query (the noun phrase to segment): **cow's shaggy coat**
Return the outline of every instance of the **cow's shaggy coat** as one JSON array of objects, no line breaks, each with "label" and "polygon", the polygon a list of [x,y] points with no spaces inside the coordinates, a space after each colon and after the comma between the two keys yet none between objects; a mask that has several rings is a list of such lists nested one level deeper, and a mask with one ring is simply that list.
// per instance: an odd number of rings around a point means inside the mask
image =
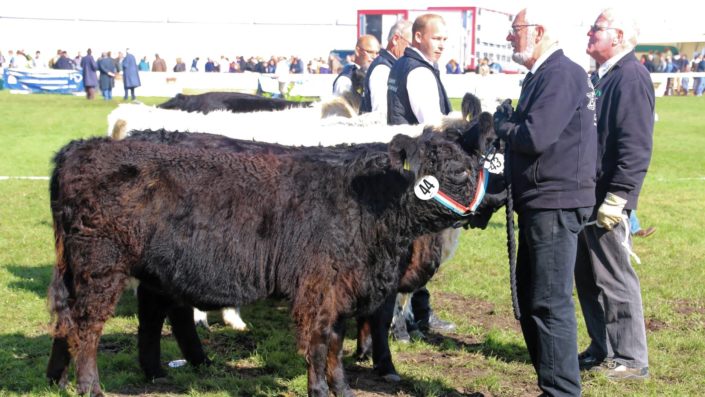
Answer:
[{"label": "cow's shaggy coat", "polygon": [[[469,202],[474,192],[480,156],[463,151],[455,133],[440,134],[429,131],[416,138],[396,136],[385,151],[368,147],[302,149],[288,154],[236,154],[130,140],[96,139],[72,142],[57,154],[50,189],[56,241],[57,264],[49,292],[50,309],[55,318],[54,343],[47,374],[53,382],[65,381],[69,358],[63,353],[67,346],[75,362],[78,394],[101,395],[96,360],[98,341],[105,321],[109,318],[130,275],[141,280],[141,291],[205,309],[242,305],[273,294],[290,298],[298,345],[308,364],[309,394],[325,396],[330,389],[338,395],[350,395],[341,364],[344,317],[372,313],[396,287],[405,269],[399,258],[416,237],[446,229],[462,218],[440,205],[414,197],[413,182],[422,175],[435,175],[445,193],[459,202]],[[474,137],[476,151],[482,138]]]}]

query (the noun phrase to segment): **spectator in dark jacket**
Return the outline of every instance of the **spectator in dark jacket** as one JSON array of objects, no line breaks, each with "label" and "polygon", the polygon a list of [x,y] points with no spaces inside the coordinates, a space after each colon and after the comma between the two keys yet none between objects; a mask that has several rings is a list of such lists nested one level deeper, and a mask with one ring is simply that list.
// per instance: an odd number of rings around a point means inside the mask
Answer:
[{"label": "spectator in dark jacket", "polygon": [[89,48],[87,51],[87,55],[81,59],[81,65],[83,81],[87,99],[90,100],[94,99],[95,93],[95,88],[98,84],[98,80],[97,75],[98,66],[95,60],[92,55],[92,50]]},{"label": "spectator in dark jacket", "polygon": [[124,101],[128,99],[128,90],[132,100],[136,100],[135,89],[141,85],[137,63],[133,54],[127,48],[126,54],[121,63],[123,71]]},{"label": "spectator in dark jacket", "polygon": [[114,86],[114,79],[117,72],[115,61],[111,56],[111,52],[109,51],[98,60],[97,65],[100,72],[99,80],[99,84],[104,100],[112,100],[112,90]]},{"label": "spectator in dark jacket", "polygon": [[538,385],[548,396],[581,396],[581,390],[577,351],[577,326],[572,296],[574,267],[579,233],[585,225],[595,203],[596,138],[594,93],[584,69],[568,58],[558,46],[553,23],[554,10],[530,8],[518,12],[507,39],[513,47],[513,60],[531,70],[523,84],[515,112],[509,100],[505,101],[495,114],[495,125],[498,136],[506,140],[514,204],[519,224],[519,242],[516,279],[520,313],[520,322],[527,348],[538,377]]},{"label": "spectator in dark jacket", "polygon": [[173,69],[174,72],[185,72],[186,70],[186,66],[182,59],[179,57],[177,58],[176,59],[176,63]]},{"label": "spectator in dark jacket", "polygon": [[598,175],[596,193],[597,205],[592,216],[598,224],[586,228],[581,235],[575,273],[576,286],[591,343],[579,357],[582,369],[601,366],[609,379],[642,379],[648,377],[648,354],[639,279],[630,262],[630,249],[622,243],[630,241],[629,213],[636,209],[638,198],[651,158],[655,99],[653,86],[648,70],[637,61],[633,50],[637,43],[637,29],[634,19],[609,8],[600,14],[589,32],[587,51],[599,66],[594,77],[597,100],[598,142]]},{"label": "spectator in dark jacket", "polygon": [[72,60],[67,57],[67,53],[66,51],[62,51],[59,58],[56,61],[54,65],[54,69],[69,70],[73,70],[74,68],[74,64]]}]

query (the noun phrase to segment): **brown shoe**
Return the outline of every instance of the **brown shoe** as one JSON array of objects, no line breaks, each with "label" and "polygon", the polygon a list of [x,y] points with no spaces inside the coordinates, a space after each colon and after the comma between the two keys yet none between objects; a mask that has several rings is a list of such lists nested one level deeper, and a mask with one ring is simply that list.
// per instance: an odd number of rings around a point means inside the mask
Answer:
[{"label": "brown shoe", "polygon": [[649,227],[646,229],[642,229],[633,234],[635,236],[644,238],[649,236],[656,232],[656,228],[654,227]]}]

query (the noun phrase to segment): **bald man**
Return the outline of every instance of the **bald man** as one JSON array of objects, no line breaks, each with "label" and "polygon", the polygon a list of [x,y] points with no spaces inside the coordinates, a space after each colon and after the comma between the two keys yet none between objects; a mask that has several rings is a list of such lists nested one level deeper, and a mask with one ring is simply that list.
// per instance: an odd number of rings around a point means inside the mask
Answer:
[{"label": "bald man", "polygon": [[341,72],[336,78],[333,83],[333,93],[336,95],[341,95],[344,93],[358,88],[353,86],[354,74],[359,70],[365,73],[372,62],[377,56],[380,50],[380,44],[376,37],[372,35],[363,35],[358,38],[355,49],[355,54],[353,59],[353,63],[346,65]]},{"label": "bald man", "polygon": [[388,103],[387,118],[388,124],[394,125],[403,124],[432,124],[437,122],[452,110],[450,102],[441,81],[437,63],[443,52],[448,37],[446,24],[441,16],[434,14],[423,14],[416,19],[412,27],[412,45],[404,50],[404,56],[395,63],[390,72],[388,83]]}]

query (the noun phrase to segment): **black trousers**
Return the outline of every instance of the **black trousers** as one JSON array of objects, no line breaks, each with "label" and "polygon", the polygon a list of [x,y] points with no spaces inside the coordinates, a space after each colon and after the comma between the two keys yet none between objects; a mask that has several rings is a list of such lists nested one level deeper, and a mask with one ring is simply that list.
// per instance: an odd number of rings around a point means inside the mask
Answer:
[{"label": "black trousers", "polygon": [[572,209],[536,209],[519,211],[519,244],[517,262],[517,285],[522,329],[527,348],[538,377],[538,385],[548,396],[581,396],[580,375],[577,354],[577,326],[574,303],[572,298],[574,269],[577,250],[578,236],[587,221],[592,207]]}]

